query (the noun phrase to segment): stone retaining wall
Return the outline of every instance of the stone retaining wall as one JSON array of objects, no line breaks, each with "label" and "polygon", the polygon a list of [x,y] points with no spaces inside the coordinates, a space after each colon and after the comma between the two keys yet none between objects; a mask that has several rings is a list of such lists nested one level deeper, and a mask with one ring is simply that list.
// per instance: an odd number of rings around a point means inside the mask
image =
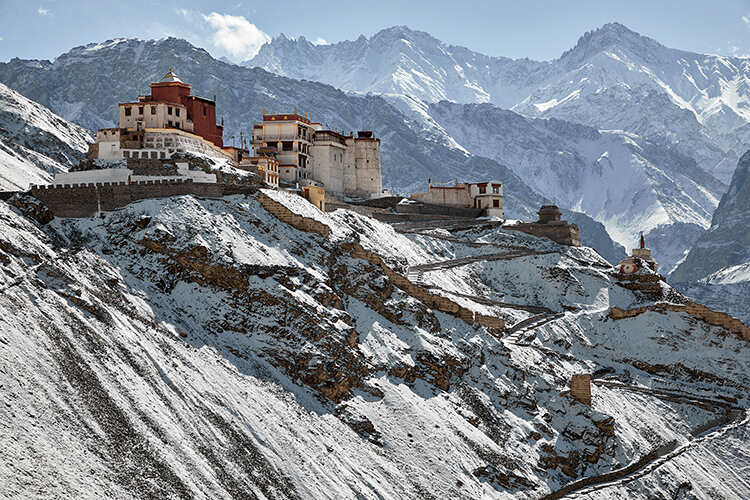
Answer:
[{"label": "stone retaining wall", "polygon": [[315,233],[327,238],[330,233],[330,228],[324,224],[311,218],[304,217],[293,212],[282,204],[274,200],[260,191],[257,198],[263,208],[280,220],[301,231]]},{"label": "stone retaining wall", "polygon": [[[387,265],[379,255],[362,247],[359,241],[343,243],[341,247],[353,257],[363,259],[376,266],[380,267],[393,283],[409,295],[419,300],[429,307],[457,317],[471,325],[477,323],[498,334],[505,329],[505,321],[501,318],[479,314],[468,309],[445,297],[431,293],[425,288],[415,285],[402,275],[396,272]],[[263,193],[258,193],[258,200],[265,209],[282,221],[301,231],[316,233],[327,238],[330,233],[330,228],[321,222],[294,213],[282,204],[275,201]]]},{"label": "stone retaining wall", "polygon": [[554,224],[532,223],[524,223],[516,225],[503,226],[503,229],[519,231],[539,237],[544,237],[563,245],[580,247],[582,244],[579,228],[576,224],[564,223]]},{"label": "stone retaining wall", "polygon": [[647,311],[664,312],[668,311],[685,313],[699,320],[714,326],[718,326],[746,340],[750,341],[750,328],[739,320],[725,313],[714,311],[703,305],[692,302],[684,304],[660,303],[627,310],[621,309],[616,307],[612,307],[609,312],[609,317],[616,320],[635,317]]},{"label": "stone retaining wall", "polygon": [[108,211],[118,209],[138,200],[190,194],[206,197],[219,197],[223,195],[224,189],[222,185],[213,183],[193,183],[191,179],[178,181],[174,180],[137,182],[128,184],[123,182],[117,183],[101,183],[77,184],[58,186],[33,186],[28,193],[46,204],[49,209],[58,217],[82,218],[95,216],[101,211]]}]

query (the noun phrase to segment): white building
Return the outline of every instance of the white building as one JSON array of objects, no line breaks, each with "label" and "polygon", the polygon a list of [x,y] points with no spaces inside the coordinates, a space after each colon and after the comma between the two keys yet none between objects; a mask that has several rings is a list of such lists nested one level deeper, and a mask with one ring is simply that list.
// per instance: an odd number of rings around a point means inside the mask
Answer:
[{"label": "white building", "polygon": [[119,103],[119,128],[100,129],[96,135],[96,143],[90,146],[88,157],[92,159],[115,160],[124,158],[151,159],[169,159],[175,152],[190,152],[218,158],[232,158],[237,148],[224,147],[222,138],[223,125],[216,125],[216,101],[191,95],[191,85],[182,82],[171,69],[160,81],[151,84],[151,95],[139,97],[137,102]]},{"label": "white building", "polygon": [[289,183],[299,183],[304,180],[313,180],[322,184],[326,191],[335,195],[366,198],[378,196],[382,193],[382,183],[380,153],[380,140],[372,136],[372,132],[366,131],[359,132],[356,137],[324,129],[320,123],[311,122],[307,117],[297,114],[296,110],[291,114],[263,115],[263,122],[255,125],[253,131],[253,145],[256,155],[273,153],[279,162],[279,174],[281,179]]},{"label": "white building", "polygon": [[463,208],[474,208],[486,210],[486,216],[504,218],[503,203],[503,187],[500,181],[492,181],[473,183],[457,182],[445,185],[429,183],[427,192],[411,194],[411,198],[415,200],[430,204]]}]

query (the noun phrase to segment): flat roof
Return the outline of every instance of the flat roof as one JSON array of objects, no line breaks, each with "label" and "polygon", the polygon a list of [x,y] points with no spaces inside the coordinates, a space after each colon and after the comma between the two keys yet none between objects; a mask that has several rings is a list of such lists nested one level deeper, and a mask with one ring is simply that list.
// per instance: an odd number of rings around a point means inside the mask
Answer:
[{"label": "flat roof", "polygon": [[299,121],[307,124],[311,124],[310,120],[298,114],[292,113],[288,114],[263,114],[263,122],[270,121]]}]

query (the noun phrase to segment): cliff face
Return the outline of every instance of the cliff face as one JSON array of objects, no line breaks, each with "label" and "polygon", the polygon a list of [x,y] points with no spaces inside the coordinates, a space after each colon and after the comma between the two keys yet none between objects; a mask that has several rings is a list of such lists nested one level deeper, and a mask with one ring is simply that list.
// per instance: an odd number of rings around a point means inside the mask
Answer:
[{"label": "cliff face", "polygon": [[728,191],[722,199],[713,217],[711,228],[698,240],[685,259],[670,276],[670,281],[676,283],[676,287],[697,300],[721,311],[725,311],[736,316],[746,322],[750,322],[750,150],[741,157]]},{"label": "cliff face", "polygon": [[[695,496],[750,494],[725,465],[750,466],[737,440],[749,429],[731,408],[747,406],[750,360],[745,339],[677,308],[649,308],[651,297],[617,284],[610,266],[589,248],[571,248],[523,234],[478,226],[472,230],[403,235],[374,220],[343,210],[324,215],[298,196],[269,192],[211,200],[188,196],[142,201],[95,219],[56,219],[42,227],[0,202],[0,384],[4,388],[0,416],[0,443],[5,459],[0,465],[3,491],[13,495],[60,496],[262,498],[396,497],[457,498],[540,496],[582,477],[603,474],[674,446],[682,451],[624,485],[610,484],[611,495],[646,498],[657,492],[667,497],[690,488]],[[592,373],[592,406],[580,404],[566,394],[573,373]],[[681,297],[664,284],[660,295],[677,300]],[[409,269],[432,264],[411,282]]]}]

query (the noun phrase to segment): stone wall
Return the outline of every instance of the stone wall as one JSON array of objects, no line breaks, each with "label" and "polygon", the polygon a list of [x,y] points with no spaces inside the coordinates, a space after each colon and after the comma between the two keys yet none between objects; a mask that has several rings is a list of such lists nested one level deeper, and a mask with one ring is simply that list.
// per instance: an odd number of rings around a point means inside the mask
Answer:
[{"label": "stone wall", "polygon": [[[399,288],[411,296],[419,300],[429,307],[457,317],[470,325],[477,323],[488,328],[491,332],[500,333],[505,329],[505,321],[501,318],[479,314],[468,309],[445,297],[431,293],[426,289],[412,283],[404,276],[391,269],[378,254],[363,248],[359,241],[342,243],[341,248],[355,258],[359,258],[381,268],[386,276]],[[263,193],[258,193],[258,199],[261,205],[280,220],[302,231],[315,233],[327,238],[330,233],[330,228],[321,222],[294,213],[282,204],[275,201]]]},{"label": "stone wall", "polygon": [[401,204],[394,207],[395,213],[406,214],[441,215],[456,217],[477,218],[483,213],[483,209],[457,207],[438,205],[426,203],[423,204],[411,203],[409,204]]},{"label": "stone wall", "polygon": [[648,311],[660,312],[663,313],[668,311],[685,313],[697,319],[713,326],[718,326],[746,340],[750,341],[750,328],[739,320],[725,313],[714,311],[703,305],[692,302],[684,304],[660,303],[627,310],[621,309],[616,307],[612,307],[609,312],[609,317],[616,320],[635,317]]},{"label": "stone wall", "polygon": [[116,183],[78,184],[59,186],[34,186],[28,193],[46,204],[51,211],[58,217],[82,218],[95,216],[101,211],[108,211],[118,209],[138,200],[189,194],[207,197],[221,197],[224,193],[224,188],[221,184],[194,183],[189,179],[184,180],[154,181],[131,183]]},{"label": "stone wall", "polygon": [[581,242],[580,231],[576,224],[563,223],[555,224],[529,223],[524,223],[510,226],[504,226],[503,229],[520,231],[529,234],[540,237],[544,237],[552,240],[560,244],[581,247]]},{"label": "stone wall", "polygon": [[553,500],[562,498],[574,492],[591,486],[610,482],[627,477],[655,460],[672,452],[677,448],[677,441],[671,441],[656,448],[636,461],[625,467],[596,476],[587,477],[567,484],[560,489],[541,498],[541,500]]}]

